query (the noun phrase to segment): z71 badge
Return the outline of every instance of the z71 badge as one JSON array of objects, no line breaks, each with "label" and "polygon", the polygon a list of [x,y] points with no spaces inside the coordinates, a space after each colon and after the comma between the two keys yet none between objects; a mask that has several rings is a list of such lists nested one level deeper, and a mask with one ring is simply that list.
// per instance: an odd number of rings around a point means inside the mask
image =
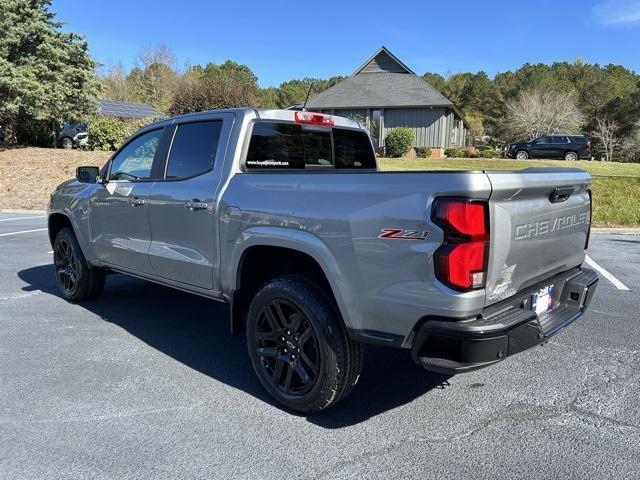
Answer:
[{"label": "z71 badge", "polygon": [[425,240],[428,235],[427,231],[412,230],[408,230],[395,228],[383,228],[378,238],[383,239],[413,240]]}]

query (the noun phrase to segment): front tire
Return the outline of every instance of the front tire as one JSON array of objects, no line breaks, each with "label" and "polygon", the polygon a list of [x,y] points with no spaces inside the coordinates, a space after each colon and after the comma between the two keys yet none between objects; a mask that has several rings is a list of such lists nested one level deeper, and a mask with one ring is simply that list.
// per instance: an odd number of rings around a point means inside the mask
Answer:
[{"label": "front tire", "polygon": [[102,292],[105,281],[105,275],[102,269],[91,268],[87,262],[81,250],[75,234],[71,228],[63,228],[56,236],[53,247],[54,253],[54,265],[57,283],[62,297],[71,302],[77,302],[97,297]]},{"label": "front tire", "polygon": [[61,141],[61,145],[63,149],[72,149],[73,147],[73,143],[72,139],[68,137],[64,137]]},{"label": "front tire", "polygon": [[255,296],[249,309],[246,332],[249,355],[254,369],[263,386],[273,398],[288,409],[305,414],[321,411],[344,398],[357,383],[362,367],[363,360],[362,345],[349,339],[340,315],[323,290],[310,280],[300,276],[286,276],[269,281]]},{"label": "front tire", "polygon": [[521,160],[527,160],[529,157],[528,153],[526,151],[522,150],[521,150],[516,153],[516,159]]}]

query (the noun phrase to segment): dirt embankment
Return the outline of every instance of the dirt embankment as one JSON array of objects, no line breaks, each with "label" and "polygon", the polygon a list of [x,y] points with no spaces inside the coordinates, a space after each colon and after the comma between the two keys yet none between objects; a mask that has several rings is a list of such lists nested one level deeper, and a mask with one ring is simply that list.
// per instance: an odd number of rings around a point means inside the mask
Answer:
[{"label": "dirt embankment", "polygon": [[75,176],[75,171],[78,166],[91,165],[102,166],[108,159],[112,152],[86,151],[27,147],[23,148],[0,149],[0,209],[19,209],[42,210],[46,209],[50,194],[58,184]]}]

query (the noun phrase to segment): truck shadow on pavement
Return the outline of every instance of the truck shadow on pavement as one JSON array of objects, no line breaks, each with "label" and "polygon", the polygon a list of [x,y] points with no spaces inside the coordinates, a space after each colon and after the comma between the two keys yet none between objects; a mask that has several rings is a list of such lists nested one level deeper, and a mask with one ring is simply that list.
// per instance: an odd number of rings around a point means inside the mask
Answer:
[{"label": "truck shadow on pavement", "polygon": [[[241,390],[273,406],[280,408],[263,389],[253,371],[246,349],[244,335],[233,335],[229,332],[228,305],[123,275],[110,275],[105,290],[99,298],[78,305],[106,321],[117,325],[147,344],[191,368],[228,385]],[[359,383],[347,398],[327,411],[308,416],[307,421],[325,428],[336,429],[354,425],[412,401],[430,390],[447,386],[448,376],[427,372],[413,362],[407,350],[367,346],[365,353],[365,364]],[[24,291],[39,291],[59,297],[52,265],[43,265],[19,271],[18,275],[27,285]]]}]

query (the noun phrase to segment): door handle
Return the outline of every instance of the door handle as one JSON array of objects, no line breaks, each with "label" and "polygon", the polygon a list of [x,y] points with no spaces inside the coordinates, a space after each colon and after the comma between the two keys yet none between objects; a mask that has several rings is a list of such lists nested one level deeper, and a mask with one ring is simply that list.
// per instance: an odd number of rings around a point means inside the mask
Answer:
[{"label": "door handle", "polygon": [[193,211],[198,210],[204,210],[208,208],[208,204],[197,199],[193,199],[192,201],[187,201],[185,205],[188,208]]},{"label": "door handle", "polygon": [[551,194],[549,198],[552,203],[558,203],[566,201],[572,195],[574,191],[574,187],[557,187]]},{"label": "door handle", "polygon": [[146,200],[135,197],[132,199],[131,200],[131,205],[135,207],[137,206],[141,206],[145,204],[145,201]]}]

